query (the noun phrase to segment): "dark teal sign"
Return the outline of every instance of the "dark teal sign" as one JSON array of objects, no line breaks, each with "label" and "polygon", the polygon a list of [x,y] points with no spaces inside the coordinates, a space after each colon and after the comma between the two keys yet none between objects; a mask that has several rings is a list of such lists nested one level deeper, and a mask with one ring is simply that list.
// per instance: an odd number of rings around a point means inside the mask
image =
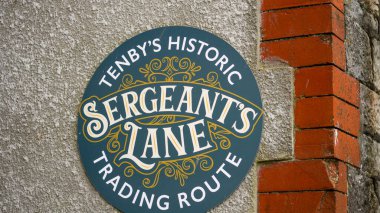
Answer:
[{"label": "dark teal sign", "polygon": [[190,27],[165,27],[148,31],[131,38],[118,47],[103,61],[89,82],[79,109],[78,124],[78,142],[81,158],[88,177],[101,196],[116,208],[124,212],[137,213],[147,212],[202,213],[216,206],[228,197],[239,185],[253,164],[259,146],[262,129],[262,104],[258,87],[252,72],[238,52],[226,42],[210,33]]}]

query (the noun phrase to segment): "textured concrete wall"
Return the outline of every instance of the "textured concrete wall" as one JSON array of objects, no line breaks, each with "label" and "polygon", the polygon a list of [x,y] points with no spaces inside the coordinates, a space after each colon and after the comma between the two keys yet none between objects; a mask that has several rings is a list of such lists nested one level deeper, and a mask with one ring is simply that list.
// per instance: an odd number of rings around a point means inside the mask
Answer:
[{"label": "textured concrete wall", "polygon": [[361,134],[359,138],[361,149],[361,158],[362,164],[360,169],[350,167],[348,171],[349,189],[348,200],[349,212],[353,213],[360,212],[376,213],[380,212],[380,30],[379,26],[380,22],[379,5],[379,0],[346,0],[346,44],[347,66],[347,72],[359,80],[361,84],[360,89],[361,103],[360,107],[361,115]]},{"label": "textured concrete wall", "polygon": [[[149,29],[167,25],[189,25],[209,31],[223,38],[239,51],[254,71],[261,87],[266,111],[264,141],[259,159],[264,160],[292,158],[292,101],[292,73],[285,70],[287,66],[262,67],[258,59],[259,25],[258,16],[258,2],[254,0],[220,0],[216,1],[192,0],[181,0],[161,1],[157,0],[103,1],[1,1],[0,6],[0,161],[0,212],[44,212],[49,211],[72,212],[111,212],[115,210],[102,199],[87,180],[79,158],[76,139],[76,112],[86,85],[98,65],[113,49],[132,36]],[[256,172],[254,167],[241,186],[231,197],[212,212],[256,212]]]},{"label": "textured concrete wall", "polygon": [[294,78],[294,69],[283,63],[274,61],[271,61],[261,65],[259,70],[254,73],[260,88],[263,102],[263,106],[265,111],[263,135],[257,159],[258,162],[265,162],[292,159],[294,155],[294,144],[293,125],[294,121],[293,110],[294,90],[293,92]]}]

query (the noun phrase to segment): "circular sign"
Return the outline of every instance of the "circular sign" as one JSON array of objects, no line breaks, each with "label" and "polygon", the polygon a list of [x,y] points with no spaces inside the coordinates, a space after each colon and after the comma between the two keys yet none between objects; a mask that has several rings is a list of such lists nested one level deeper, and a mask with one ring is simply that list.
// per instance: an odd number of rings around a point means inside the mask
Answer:
[{"label": "circular sign", "polygon": [[239,53],[226,42],[212,34],[195,28],[174,26],[155,29],[140,34],[126,41],[112,52],[101,64],[92,77],[86,89],[79,109],[78,124],[78,144],[81,158],[88,177],[96,189],[104,199],[121,211],[134,213],[151,212],[166,212],[181,213],[205,212],[223,201],[237,188],[253,164],[261,138],[263,110],[259,90],[252,72]]}]

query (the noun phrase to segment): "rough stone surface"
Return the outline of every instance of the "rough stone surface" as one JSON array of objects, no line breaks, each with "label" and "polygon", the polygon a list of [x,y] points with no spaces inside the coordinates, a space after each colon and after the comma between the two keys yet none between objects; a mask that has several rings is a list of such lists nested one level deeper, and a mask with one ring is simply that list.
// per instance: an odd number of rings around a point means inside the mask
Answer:
[{"label": "rough stone surface", "polygon": [[362,27],[363,19],[363,15],[364,13],[360,5],[356,0],[347,1],[345,13],[346,31],[346,38],[345,43],[346,47],[347,67],[347,72],[368,85],[373,81],[372,63],[371,52],[370,40],[367,34]]},{"label": "rough stone surface", "polygon": [[364,134],[359,137],[359,141],[361,149],[361,165],[360,169],[354,168],[350,168],[348,177],[349,181],[349,206],[350,212],[354,213],[359,212],[374,212],[379,213],[380,211],[380,153],[380,145],[379,141],[375,141],[369,136]]},{"label": "rough stone surface", "polygon": [[379,14],[379,0],[366,0],[362,1],[362,3],[365,9],[369,12],[375,14]]},{"label": "rough stone surface", "polygon": [[361,164],[360,168],[355,168],[349,165],[348,174],[348,184],[349,188],[348,197],[348,205],[350,213],[364,212],[373,213],[380,213],[380,192],[379,188],[380,178],[380,143],[374,140],[369,136],[363,134],[359,137],[359,141],[361,150]]},{"label": "rough stone surface", "polygon": [[362,132],[370,135],[374,138],[380,141],[380,95],[370,89],[362,84],[361,83],[360,92],[360,96],[361,102],[360,106],[361,114],[361,118]]},{"label": "rough stone surface", "polygon": [[370,137],[364,134],[362,135],[361,135],[359,139],[361,151],[361,171],[368,176],[375,179],[379,179],[380,181],[380,143],[379,143],[375,141]]},{"label": "rough stone surface", "polygon": [[378,92],[380,92],[380,74],[379,67],[380,63],[379,48],[380,33],[379,22],[380,21],[378,0],[364,0],[360,1],[356,0],[345,0],[345,12],[346,38],[345,43],[346,47],[347,67],[347,72],[349,73],[365,84],[365,85]]},{"label": "rough stone surface", "polygon": [[360,168],[349,168],[349,189],[348,194],[349,212],[355,213],[358,212],[380,212],[380,127],[380,32],[379,25],[380,17],[378,0],[346,0],[346,39],[347,71],[360,81],[360,95],[361,101],[360,105],[361,119],[361,134],[359,139],[361,150],[361,161],[362,163]]},{"label": "rough stone surface", "polygon": [[260,146],[259,154],[257,160],[260,161],[290,159],[293,157],[293,101],[288,101],[293,99],[293,82],[294,74],[292,68],[282,64],[276,65],[267,65],[255,72],[255,75],[258,81],[262,96],[265,113],[264,122],[265,122],[262,142]]},{"label": "rough stone surface", "polygon": [[[289,157],[291,153],[291,132],[287,132],[289,128],[291,115],[286,110],[293,111],[290,105],[292,90],[279,84],[289,84],[291,74],[283,74],[284,70],[264,71],[257,72],[258,60],[258,15],[257,0],[226,0],[214,1],[192,0],[169,0],[111,1],[32,1],[22,0],[20,1],[1,1],[0,6],[0,155],[1,160],[0,187],[1,196],[0,207],[2,212],[46,212],[54,209],[64,212],[109,212],[116,211],[101,198],[88,181],[80,162],[76,139],[76,112],[86,85],[98,65],[111,51],[125,40],[148,29],[169,25],[188,25],[207,30],[223,38],[238,50],[257,74],[263,91],[267,116],[264,136],[278,139],[265,139],[261,159],[276,159]],[[211,212],[256,212],[256,172],[254,167],[238,190],[229,199]]]},{"label": "rough stone surface", "polygon": [[[379,201],[380,204],[380,180],[378,179],[374,179],[373,182],[374,180],[374,185],[375,191],[377,198]],[[379,213],[379,209],[378,212],[376,213]]]},{"label": "rough stone surface", "polygon": [[[380,92],[380,39],[374,39],[376,38],[372,39],[372,52],[373,64],[374,76],[373,83],[375,88]],[[380,36],[380,31],[379,34]]]},{"label": "rough stone surface", "polygon": [[348,205],[349,213],[379,213],[380,211],[379,201],[377,196],[376,191],[374,184],[374,180],[361,172],[360,170],[355,168],[349,167],[348,172],[348,185],[349,189],[348,198]]}]

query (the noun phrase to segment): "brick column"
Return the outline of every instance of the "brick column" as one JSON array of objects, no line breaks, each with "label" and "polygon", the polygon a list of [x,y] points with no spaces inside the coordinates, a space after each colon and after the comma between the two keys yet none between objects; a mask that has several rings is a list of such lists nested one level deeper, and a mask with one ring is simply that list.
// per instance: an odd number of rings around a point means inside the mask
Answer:
[{"label": "brick column", "polygon": [[347,212],[347,163],[358,167],[360,163],[358,137],[360,125],[359,104],[359,82],[345,73],[346,65],[345,48],[344,7],[343,0],[262,0],[262,31],[261,56],[263,61],[279,60],[288,64],[296,69],[295,76],[295,132],[294,159],[290,161],[263,163],[259,169],[259,204],[258,209],[259,213],[268,212]]}]

